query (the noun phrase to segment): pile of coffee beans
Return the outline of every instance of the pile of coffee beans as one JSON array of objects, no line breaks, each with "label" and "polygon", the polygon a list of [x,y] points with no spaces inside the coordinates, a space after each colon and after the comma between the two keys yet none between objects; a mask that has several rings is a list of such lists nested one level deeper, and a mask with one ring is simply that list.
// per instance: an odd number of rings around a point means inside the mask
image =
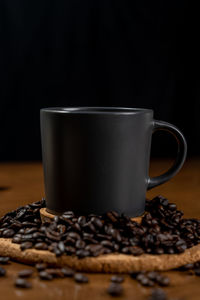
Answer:
[{"label": "pile of coffee beans", "polygon": [[76,215],[72,211],[68,211],[59,216],[55,216],[52,221],[41,222],[40,213],[40,208],[45,207],[45,200],[39,201],[19,208],[8,213],[0,218],[0,237],[7,238],[11,238],[13,243],[19,243],[22,251],[31,248],[39,250],[48,250],[52,252],[57,256],[65,255],[73,255],[82,258],[90,256],[96,257],[102,254],[107,254],[117,252],[136,256],[145,253],[158,254],[169,253],[167,254],[181,253],[200,242],[200,220],[194,219],[184,219],[182,211],[177,210],[176,204],[170,203],[165,197],[158,196],[150,201],[146,200],[146,212],[142,219],[141,224],[139,224],[127,216],[113,211],[100,215],[91,214],[87,215]]}]

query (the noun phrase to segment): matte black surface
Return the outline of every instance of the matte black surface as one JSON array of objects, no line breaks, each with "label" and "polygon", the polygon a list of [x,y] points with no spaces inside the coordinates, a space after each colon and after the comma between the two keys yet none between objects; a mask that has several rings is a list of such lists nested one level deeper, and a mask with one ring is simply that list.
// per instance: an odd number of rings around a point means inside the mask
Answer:
[{"label": "matte black surface", "polygon": [[[44,175],[45,183],[45,189],[48,211],[58,213],[68,210],[72,210],[81,213],[102,213],[111,210],[115,210],[122,213],[133,216],[141,215],[144,211],[145,205],[145,196],[147,188],[151,188],[168,180],[180,169],[184,161],[186,153],[186,143],[181,133],[173,125],[159,121],[153,121],[153,111],[146,109],[95,107],[72,107],[70,108],[49,108],[41,110],[41,129]],[[152,131],[158,128],[167,130],[175,134],[181,146],[175,166],[165,174],[150,180],[148,174]]]}]

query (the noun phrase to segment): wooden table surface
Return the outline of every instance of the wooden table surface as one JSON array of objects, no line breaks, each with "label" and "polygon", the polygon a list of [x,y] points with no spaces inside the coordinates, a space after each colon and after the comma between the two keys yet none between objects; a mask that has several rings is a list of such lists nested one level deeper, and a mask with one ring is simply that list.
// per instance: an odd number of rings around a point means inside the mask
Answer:
[{"label": "wooden table surface", "polygon": [[[105,292],[109,284],[110,275],[106,274],[88,274],[90,284],[77,284],[71,279],[56,279],[51,282],[40,281],[37,277],[35,272],[32,280],[33,288],[29,290],[24,290],[14,287],[14,281],[19,270],[26,268],[32,268],[13,262],[9,265],[6,265],[7,277],[0,277],[0,289],[1,293],[0,298],[8,300],[11,299],[32,299],[36,300],[43,299],[59,299],[82,300],[88,299],[107,300],[112,298]],[[0,163],[0,216],[8,211],[22,205],[40,200],[44,196],[42,167],[41,163]],[[151,198],[156,195],[161,194],[168,198],[171,202],[175,202],[185,213],[185,217],[196,217],[200,218],[200,159],[194,158],[188,160],[179,174],[169,182],[148,192],[147,197]],[[171,280],[171,286],[165,289],[170,298],[178,300],[200,300],[200,277],[182,273],[177,271],[172,271],[167,273]],[[130,300],[141,300],[148,299],[151,289],[142,287],[135,281],[130,279],[126,274],[124,285],[124,295],[119,299]],[[155,160],[151,162],[150,175],[158,175],[170,165],[171,161],[167,160]]]}]

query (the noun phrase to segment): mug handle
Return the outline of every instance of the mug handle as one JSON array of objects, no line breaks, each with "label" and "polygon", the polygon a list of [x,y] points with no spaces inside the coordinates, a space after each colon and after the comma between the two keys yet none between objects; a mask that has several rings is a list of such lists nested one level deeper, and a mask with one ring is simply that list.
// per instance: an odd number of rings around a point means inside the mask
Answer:
[{"label": "mug handle", "polygon": [[186,158],[187,150],[187,144],[185,138],[180,130],[175,126],[169,123],[162,121],[154,120],[153,131],[154,132],[158,130],[162,130],[166,131],[170,133],[176,138],[178,145],[178,150],[176,159],[174,163],[170,169],[163,174],[162,175],[151,178],[148,179],[148,183],[147,190],[151,189],[166,182],[176,175],[183,165]]}]

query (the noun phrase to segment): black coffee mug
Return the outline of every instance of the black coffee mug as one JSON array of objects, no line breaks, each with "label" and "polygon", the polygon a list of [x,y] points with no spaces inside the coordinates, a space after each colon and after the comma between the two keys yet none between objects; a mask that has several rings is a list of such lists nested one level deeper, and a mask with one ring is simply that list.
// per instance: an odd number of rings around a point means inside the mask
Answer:
[{"label": "black coffee mug", "polygon": [[[142,215],[145,209],[145,195],[147,190],[164,183],[174,176],[181,168],[186,158],[187,146],[184,136],[176,126],[162,121],[153,120],[153,111],[149,109],[128,108],[120,107],[72,107],[58,108],[45,108],[41,110],[41,134],[45,189],[47,210],[51,213],[57,214],[71,210],[79,214],[85,214],[89,213],[100,214],[112,210],[132,216]],[[174,164],[165,174],[152,178],[148,176],[152,133],[157,130],[164,130],[169,132],[176,138],[178,145],[177,157]]]}]

